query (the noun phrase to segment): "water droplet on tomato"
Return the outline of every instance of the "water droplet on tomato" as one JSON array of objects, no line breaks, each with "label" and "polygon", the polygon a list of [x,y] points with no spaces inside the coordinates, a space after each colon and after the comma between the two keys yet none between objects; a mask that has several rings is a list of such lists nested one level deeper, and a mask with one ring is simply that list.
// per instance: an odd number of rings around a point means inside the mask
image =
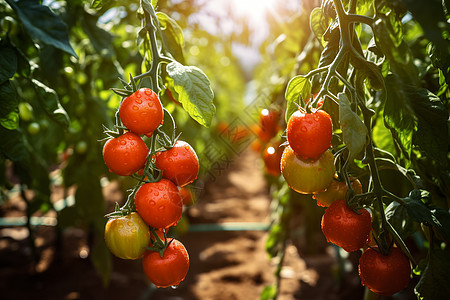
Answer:
[{"label": "water droplet on tomato", "polygon": [[179,155],[178,154],[178,152],[177,151],[173,151],[172,155],[175,156]]},{"label": "water droplet on tomato", "polygon": [[123,224],[119,224],[118,228],[119,226],[119,228],[123,228]]},{"label": "water droplet on tomato", "polygon": [[136,92],[136,97],[139,98],[143,97],[142,96],[139,92],[137,94]]},{"label": "water droplet on tomato", "polygon": [[169,198],[168,197],[167,194],[164,194],[163,197],[165,199]]},{"label": "water droplet on tomato", "polygon": [[351,213],[347,213],[346,216],[348,218],[352,218],[353,217]]},{"label": "water droplet on tomato", "polygon": [[133,105],[133,110],[137,111],[138,109],[139,111],[139,107],[135,105]]},{"label": "water droplet on tomato", "polygon": [[156,202],[152,200],[148,203],[151,205],[155,205],[156,203]]},{"label": "water droplet on tomato", "polygon": [[314,115],[313,119],[316,121],[320,121],[318,120],[320,119],[318,115]]},{"label": "water droplet on tomato", "polygon": [[154,194],[154,196],[159,196],[159,192],[157,191],[155,191]]},{"label": "water droplet on tomato", "polygon": [[133,226],[133,223],[130,221],[128,221],[127,224],[129,226]]},{"label": "water droplet on tomato", "polygon": [[307,132],[307,128],[304,126],[302,126],[301,129],[302,132]]},{"label": "water droplet on tomato", "polygon": [[122,145],[125,145],[126,143],[126,141],[124,140],[120,140],[120,144]]},{"label": "water droplet on tomato", "polygon": [[135,102],[139,104],[143,103],[142,102],[142,99],[136,99]]},{"label": "water droplet on tomato", "polygon": [[164,204],[163,206],[162,204],[158,209],[161,211],[163,211],[165,208]]},{"label": "water droplet on tomato", "polygon": [[147,89],[143,92],[147,95],[151,95],[152,93],[152,91],[148,89]]},{"label": "water droplet on tomato", "polygon": [[341,220],[341,216],[340,215],[336,215],[335,218],[339,220],[340,218]]},{"label": "water droplet on tomato", "polygon": [[172,158],[168,158],[169,163],[170,162],[173,162],[173,159]]},{"label": "water droplet on tomato", "polygon": [[136,228],[132,228],[131,231],[132,233],[136,233],[137,232]]},{"label": "water droplet on tomato", "polygon": [[149,103],[148,101],[148,106],[150,107],[154,107],[152,106],[154,105],[152,101],[150,101]]}]

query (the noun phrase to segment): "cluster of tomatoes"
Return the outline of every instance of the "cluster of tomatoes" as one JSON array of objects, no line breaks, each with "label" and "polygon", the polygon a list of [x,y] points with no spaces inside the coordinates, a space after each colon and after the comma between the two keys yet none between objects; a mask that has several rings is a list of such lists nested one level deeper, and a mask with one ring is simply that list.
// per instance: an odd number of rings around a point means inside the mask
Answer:
[{"label": "cluster of tomatoes", "polygon": [[[133,175],[140,179],[131,196],[133,201],[130,209],[125,210],[117,208],[115,213],[110,214],[105,230],[105,240],[108,247],[113,254],[120,258],[127,259],[137,259],[142,257],[143,268],[144,272],[150,281],[159,287],[177,286],[186,276],[189,266],[189,256],[183,244],[177,240],[165,237],[167,230],[178,223],[182,215],[183,205],[183,195],[186,195],[186,186],[197,178],[199,167],[198,158],[193,148],[187,143],[181,140],[171,141],[170,146],[155,151],[155,135],[165,135],[158,128],[162,125],[164,118],[164,110],[156,93],[147,88],[141,88],[123,100],[119,107],[118,113],[126,132],[119,136],[109,139],[105,144],[103,150],[103,156],[105,163],[111,172],[123,176]],[[151,139],[151,145],[150,150],[143,138]],[[188,193],[188,200],[192,198]],[[149,176],[154,179],[149,181]]]},{"label": "cluster of tomatoes", "polygon": [[281,175],[280,164],[282,152],[281,141],[277,136],[277,135],[281,128],[279,124],[280,114],[278,110],[270,108],[265,108],[260,111],[259,118],[259,123],[254,125],[252,129],[258,138],[254,140],[251,146],[254,151],[262,154],[262,158],[264,162],[265,172],[270,175],[276,177]]},{"label": "cluster of tomatoes", "polygon": [[[331,116],[325,111],[320,109],[312,109],[309,113],[301,108],[292,114],[288,121],[286,130],[287,142],[281,157],[281,172],[289,187],[299,193],[313,195],[319,205],[327,208],[322,218],[322,230],[328,242],[331,242],[349,252],[365,248],[359,263],[359,272],[363,285],[367,286],[372,291],[382,295],[391,295],[401,290],[407,286],[410,280],[410,263],[406,255],[399,248],[391,247],[388,253],[382,253],[374,243],[372,248],[368,246],[372,232],[372,218],[368,210],[364,209],[355,210],[348,206],[346,199],[349,189],[346,182],[338,181],[334,161],[334,156],[330,150],[333,132]],[[353,194],[362,194],[362,186],[358,179],[350,178]]]}]

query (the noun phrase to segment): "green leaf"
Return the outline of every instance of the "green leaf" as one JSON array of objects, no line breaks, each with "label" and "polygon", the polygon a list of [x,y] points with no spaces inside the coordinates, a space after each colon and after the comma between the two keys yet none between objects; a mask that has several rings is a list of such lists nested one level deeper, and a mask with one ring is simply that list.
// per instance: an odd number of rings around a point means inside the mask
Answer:
[{"label": "green leaf", "polygon": [[276,285],[268,285],[270,286],[265,286],[261,294],[261,300],[270,300],[275,299],[278,293],[278,290]]},{"label": "green leaf", "polygon": [[285,94],[285,97],[288,102],[291,102],[300,103],[300,96],[303,101],[311,97],[311,84],[310,80],[306,77],[302,75],[297,75],[290,80],[287,86]]},{"label": "green leaf", "polygon": [[182,47],[184,46],[183,30],[182,29],[175,20],[171,18],[166,14],[161,12],[157,12],[156,14],[160,23],[162,31],[169,31],[171,35],[172,35],[179,46]]},{"label": "green leaf", "polygon": [[415,293],[418,299],[448,299],[450,296],[450,285],[448,284],[450,281],[450,274],[448,270],[450,269],[450,257],[447,250],[443,250],[434,248],[429,251],[428,263],[423,271],[419,281],[414,290]]},{"label": "green leaf", "polygon": [[450,242],[450,216],[449,212],[445,210],[438,207],[425,204],[422,199],[426,199],[428,195],[426,191],[414,190],[410,192],[409,196],[403,199],[405,202],[408,213],[413,220],[420,223],[425,222],[433,226],[440,234],[445,241]]},{"label": "green leaf", "polygon": [[445,41],[443,32],[450,32],[450,26],[447,21],[446,10],[450,9],[447,1],[445,10],[444,1],[438,0],[419,1],[409,0],[402,0],[407,9],[411,12],[413,16],[419,23],[423,29],[426,37],[430,40],[435,43],[446,43],[448,46],[448,41]]},{"label": "green leaf", "polygon": [[408,99],[417,119],[417,131],[415,132],[413,141],[415,145],[419,146],[420,150],[440,164],[443,168],[447,167],[448,160],[447,159],[449,142],[448,137],[448,129],[447,122],[449,115],[445,106],[438,97],[426,89],[422,88],[417,89],[416,88],[407,90]]},{"label": "green leaf", "polygon": [[19,125],[19,115],[18,111],[12,111],[4,118],[0,118],[0,125],[8,129],[16,129]]},{"label": "green leaf", "polygon": [[386,89],[387,95],[384,110],[384,118],[386,126],[390,129],[394,139],[402,149],[404,155],[409,159],[411,153],[413,137],[413,133],[416,127],[414,113],[410,106],[408,96],[402,80],[397,75],[391,74],[386,77]]},{"label": "green leaf", "polygon": [[265,246],[266,250],[269,255],[269,257],[273,257],[277,256],[277,255],[280,250],[282,241],[286,238],[286,233],[283,229],[282,225],[278,224],[273,224],[270,228],[267,240]]},{"label": "green leaf", "polygon": [[39,1],[35,0],[22,0],[15,2],[11,0],[6,0],[17,13],[23,25],[32,39],[38,40],[47,45],[50,45],[74,56],[78,57],[70,44],[68,30],[66,24],[46,6],[39,4]]},{"label": "green leaf", "polygon": [[393,154],[396,153],[395,145],[392,137],[391,132],[385,125],[382,119],[378,119],[374,126],[373,127],[372,134],[372,138],[374,143],[377,147],[386,151]]},{"label": "green leaf", "polygon": [[60,103],[56,92],[39,81],[35,79],[32,79],[32,83],[33,83],[37,98],[38,98],[41,104],[51,118],[60,124],[67,127],[69,124],[69,117],[67,113]]},{"label": "green leaf", "polygon": [[384,80],[383,76],[381,72],[381,68],[374,63],[367,60],[361,56],[352,54],[351,57],[351,62],[358,72],[358,76],[362,76],[368,79],[369,87],[370,87],[376,90],[381,90],[385,88]]},{"label": "green leaf", "polygon": [[399,234],[403,240],[412,235],[416,230],[415,226],[411,219],[408,215],[407,208],[401,205],[397,202],[393,201],[386,207],[385,212],[386,218],[388,222],[392,225]]},{"label": "green leaf", "polygon": [[101,28],[97,26],[98,17],[89,14],[84,12],[82,16],[81,23],[83,29],[88,36],[90,41],[94,47],[97,52],[103,56],[112,57],[114,52],[112,42],[112,35],[108,32]]},{"label": "green leaf", "polygon": [[351,105],[349,100],[344,93],[338,93],[339,103],[339,118],[343,135],[343,140],[347,147],[349,151],[349,158],[350,160],[363,151],[368,141],[368,135],[367,128],[361,120],[359,116],[351,109]]},{"label": "green leaf", "polygon": [[14,162],[18,162],[22,161],[26,165],[31,163],[31,157],[26,145],[25,141],[24,136],[21,131],[17,130],[9,130],[0,126],[0,155],[9,159]]},{"label": "green leaf", "polygon": [[110,2],[112,1],[110,0],[93,0],[91,6],[94,9],[99,9],[106,5]]},{"label": "green leaf", "polygon": [[0,45],[0,84],[2,84],[10,78],[14,76],[14,75],[17,71],[18,63],[18,59],[13,47],[11,45],[7,44],[2,44],[4,45]]},{"label": "green leaf", "polygon": [[162,37],[164,41],[164,46],[165,46],[164,50],[169,52],[176,60],[182,63],[184,62],[183,50],[184,44],[183,32],[181,28],[174,19],[171,18],[167,15],[161,12],[157,12],[156,14],[158,18],[162,31]]},{"label": "green leaf", "polygon": [[339,27],[337,22],[332,22],[329,27],[327,32],[326,33],[325,38],[326,36],[328,42],[327,43],[322,52],[321,55],[319,62],[318,67],[321,67],[329,65],[333,61],[337,54],[339,49],[340,36],[340,32]]},{"label": "green leaf", "polygon": [[194,66],[186,66],[174,61],[167,65],[166,70],[168,74],[174,81],[174,88],[179,96],[178,100],[193,119],[205,127],[209,127],[216,110],[213,102],[214,94],[211,88],[209,79],[200,69]]},{"label": "green leaf", "polygon": [[319,7],[315,7],[312,11],[310,15],[310,25],[311,29],[317,38],[322,44],[324,46],[325,46],[325,42],[323,38],[323,36],[326,31],[328,26],[326,17],[325,16],[322,10],[323,9]]},{"label": "green leaf", "polygon": [[17,128],[18,124],[18,101],[16,91],[9,80],[0,85],[0,124],[8,129],[13,129]]},{"label": "green leaf", "polygon": [[294,112],[298,110],[298,103],[294,102],[292,102],[288,101],[285,113],[285,120],[287,124],[291,116]]}]

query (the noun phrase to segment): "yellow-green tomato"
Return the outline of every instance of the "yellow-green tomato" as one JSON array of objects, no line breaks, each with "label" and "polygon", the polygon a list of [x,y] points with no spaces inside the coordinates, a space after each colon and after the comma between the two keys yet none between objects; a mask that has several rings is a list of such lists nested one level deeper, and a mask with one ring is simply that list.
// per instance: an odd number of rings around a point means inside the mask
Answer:
[{"label": "yellow-green tomato", "polygon": [[[327,189],[318,193],[314,193],[314,197],[317,201],[318,206],[328,207],[335,201],[341,199],[346,199],[346,194],[349,189],[345,181],[341,182],[335,179],[333,180]],[[352,189],[353,187],[354,194],[362,194],[362,187],[361,183],[358,179],[350,178]]]},{"label": "yellow-green tomato", "polygon": [[328,150],[321,154],[317,160],[308,158],[306,159],[296,155],[290,146],[287,146],[283,152],[281,163],[281,172],[289,187],[299,193],[306,194],[316,193],[325,189],[329,186],[333,179],[335,173],[334,158],[332,153]]},{"label": "yellow-green tomato", "polygon": [[25,102],[20,102],[18,108],[19,106],[19,114],[20,118],[24,121],[30,121],[34,118],[33,113],[33,108],[29,103]]},{"label": "yellow-green tomato", "polygon": [[150,231],[148,226],[136,212],[132,212],[131,214],[121,217],[109,219],[105,227],[105,234],[104,236],[106,244],[111,252],[116,256],[123,259],[137,259],[143,256],[150,242]]},{"label": "yellow-green tomato", "polygon": [[35,122],[30,123],[27,127],[27,130],[30,135],[34,135],[38,134],[41,128],[39,123]]}]

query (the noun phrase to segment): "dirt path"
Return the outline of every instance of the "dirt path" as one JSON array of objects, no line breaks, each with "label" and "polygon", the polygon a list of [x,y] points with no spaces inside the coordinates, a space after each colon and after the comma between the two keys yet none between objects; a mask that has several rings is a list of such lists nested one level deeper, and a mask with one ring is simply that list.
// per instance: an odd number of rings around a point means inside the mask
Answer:
[{"label": "dirt path", "polygon": [[[152,299],[169,299],[175,295],[185,299],[259,299],[261,292],[265,286],[274,283],[274,275],[275,267],[269,260],[265,250],[265,243],[268,232],[259,230],[235,231],[215,231],[189,232],[179,238],[186,245],[191,257],[191,267],[186,279],[176,291],[158,290]],[[190,222],[194,227],[199,224],[208,224],[241,225],[236,223],[250,223],[258,225],[269,224],[269,198],[267,188],[262,172],[261,162],[256,154],[250,151],[246,151],[236,160],[229,167],[223,174],[219,174],[216,180],[208,184],[198,203],[189,210],[188,215]],[[243,228],[250,227],[243,224]]]}]

